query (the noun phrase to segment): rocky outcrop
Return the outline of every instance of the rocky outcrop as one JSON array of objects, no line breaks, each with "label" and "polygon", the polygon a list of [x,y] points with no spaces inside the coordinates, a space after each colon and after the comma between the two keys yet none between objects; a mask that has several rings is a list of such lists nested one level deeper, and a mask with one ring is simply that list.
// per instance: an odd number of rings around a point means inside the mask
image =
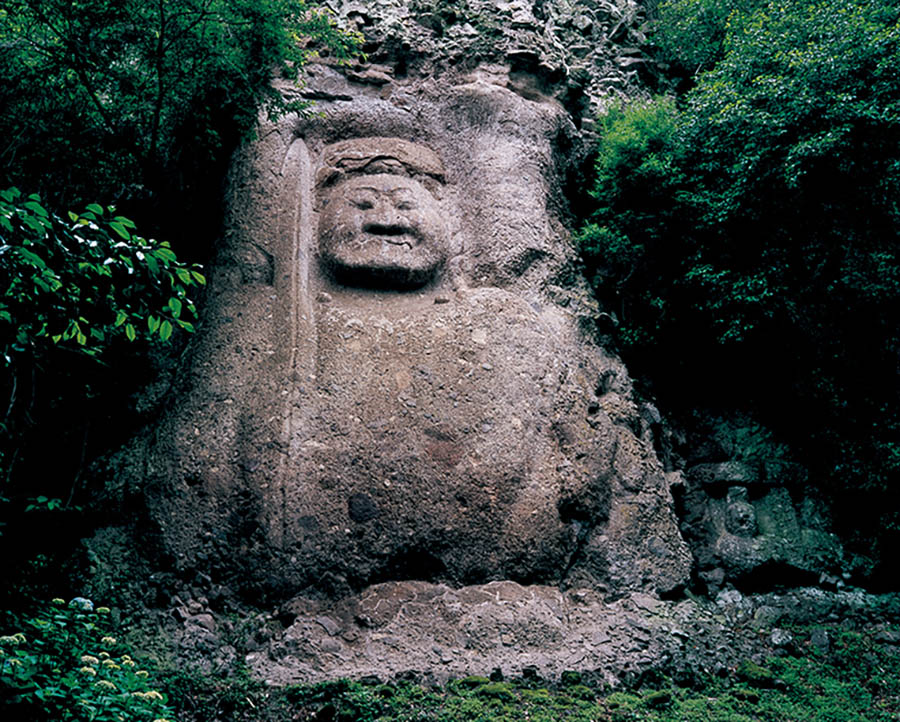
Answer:
[{"label": "rocky outcrop", "polygon": [[576,140],[569,118],[555,102],[526,99],[506,87],[509,69],[491,68],[434,79],[415,76],[372,87],[322,65],[309,80],[342,91],[317,105],[325,118],[289,118],[261,130],[261,138],[235,164],[229,194],[231,209],[188,382],[148,450],[149,508],[163,548],[181,568],[200,568],[227,576],[234,587],[279,598],[300,593],[340,597],[378,582],[414,579],[460,585],[500,580],[621,591],[668,592],[686,583],[691,561],[675,522],[668,477],[645,437],[627,373],[619,360],[596,345],[591,331],[594,309],[564,224],[565,146]]},{"label": "rocky outcrop", "polygon": [[[727,644],[741,645],[706,607],[664,600],[688,585],[694,561],[676,517],[674,487],[691,522],[683,528],[699,556],[714,592],[730,577],[793,554],[781,486],[763,483],[754,469],[731,457],[691,461],[686,480],[673,461],[658,456],[663,425],[658,410],[636,398],[627,370],[596,333],[599,312],[583,278],[570,234],[566,191],[590,113],[617,96],[638,93],[640,12],[633,2],[451,2],[442,4],[387,1],[335,4],[336,13],[365,33],[370,63],[341,67],[323,60],[309,68],[305,87],[280,90],[316,99],[316,115],[260,122],[259,139],[236,156],[228,184],[226,229],[211,271],[202,328],[158,427],[134,442],[116,468],[118,494],[141,501],[142,556],[186,579],[202,577],[224,597],[279,606],[278,630],[257,640],[245,660],[255,674],[275,682],[415,673],[435,679],[471,673],[535,671],[550,678],[570,668],[612,681],[654,666],[728,663]],[[219,672],[240,657],[241,650],[221,637],[228,624],[205,595],[173,599],[169,625],[183,662]],[[695,654],[699,637],[716,629],[729,641]],[[811,511],[796,524],[800,537],[818,524]]]},{"label": "rocky outcrop", "polygon": [[561,592],[558,588],[502,582],[456,588],[421,582],[388,582],[334,603],[297,598],[274,611],[232,622],[238,616],[216,623],[206,597],[172,600],[173,611],[159,623],[169,630],[179,664],[221,675],[233,669],[237,653],[255,676],[276,684],[333,680],[342,677],[386,681],[401,679],[431,685],[472,675],[509,679],[536,676],[553,683],[574,671],[591,684],[616,688],[638,683],[647,672],[666,673],[683,685],[730,673],[751,659],[760,662],[773,655],[796,655],[805,653],[790,630],[793,625],[815,626],[809,641],[820,653],[830,644],[831,628],[867,630],[878,643],[896,647],[900,637],[889,625],[900,619],[900,598],[896,595],[871,595],[858,590],[828,591],[811,588],[755,595],[725,590],[712,599],[692,598],[670,601],[635,592],[611,602],[592,590]]},{"label": "rocky outcrop", "polygon": [[[474,69],[492,63],[505,67],[503,85],[530,100],[554,100],[564,107],[578,127],[589,131],[598,112],[610,103],[645,94],[639,71],[653,65],[643,52],[647,17],[643,4],[632,0],[454,0],[438,3],[403,0],[331,0],[325,3],[344,23],[364,33],[371,66],[352,69],[347,75],[352,81],[383,87],[395,78],[416,75],[423,77],[444,75],[449,71]],[[307,90],[311,97],[324,97],[320,88]]]}]

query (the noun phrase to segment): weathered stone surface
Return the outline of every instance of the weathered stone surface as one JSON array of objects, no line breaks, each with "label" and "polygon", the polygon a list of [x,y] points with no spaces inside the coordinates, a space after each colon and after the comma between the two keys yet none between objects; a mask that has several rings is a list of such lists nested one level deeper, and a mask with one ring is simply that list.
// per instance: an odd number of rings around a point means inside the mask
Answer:
[{"label": "weathered stone surface", "polygon": [[760,469],[755,465],[740,461],[731,460],[723,462],[698,464],[689,468],[688,475],[691,480],[707,484],[752,484],[761,481]]},{"label": "weathered stone surface", "polygon": [[812,500],[803,498],[796,504],[787,488],[779,486],[765,487],[761,493],[753,493],[753,487],[733,485],[721,496],[708,493],[701,487],[689,486],[683,500],[687,513],[682,526],[697,558],[701,577],[709,580],[711,590],[728,581],[748,581],[755,575],[751,583],[763,588],[771,584],[792,584],[802,585],[812,583],[821,573],[839,570],[843,562],[843,549],[838,538],[829,531],[823,515]]},{"label": "weathered stone surface", "polygon": [[261,140],[239,158],[231,175],[229,220],[215,268],[189,380],[147,451],[148,507],[163,549],[180,568],[210,571],[249,593],[286,598],[303,590],[338,598],[377,582],[415,579],[459,585],[502,579],[604,590],[666,592],[686,583],[691,561],[675,521],[669,485],[622,363],[595,344],[589,332],[593,307],[565,229],[565,148],[575,140],[567,114],[553,101],[526,99],[508,88],[509,68],[486,68],[463,74],[361,85],[322,65],[309,83],[343,99],[318,104],[325,119],[288,118],[260,130]]},{"label": "weathered stone surface", "polygon": [[[699,600],[665,601],[637,592],[610,603],[591,590],[560,591],[556,588],[501,582],[458,588],[419,582],[392,582],[373,586],[338,603],[304,600],[291,603],[305,610],[290,625],[273,632],[265,642],[244,658],[255,675],[279,684],[332,679],[343,676],[389,680],[400,678],[435,684],[470,675],[514,677],[533,675],[556,682],[567,672],[578,672],[585,681],[615,685],[635,682],[647,669],[663,670],[686,682],[698,675],[732,671],[748,659],[762,660],[781,650],[804,653],[784,630],[773,627],[774,621],[755,626],[766,633],[747,633],[747,623],[775,612],[780,623],[842,622],[858,628],[870,627],[875,620],[896,619],[899,609],[897,595],[880,597],[859,592],[825,592],[811,588],[783,594],[743,595],[734,591],[720,595],[716,603]],[[809,643],[818,648],[827,645],[828,632],[819,627]],[[891,635],[875,629],[876,638],[886,643],[896,643]]]},{"label": "weathered stone surface", "polygon": [[[636,680],[646,669],[664,669],[679,679],[724,670],[777,648],[771,625],[898,618],[898,603],[840,589],[840,545],[828,531],[827,509],[802,491],[805,470],[769,449],[769,435],[753,425],[714,419],[711,432],[678,447],[655,406],[637,398],[624,365],[597,341],[611,320],[591,299],[570,240],[566,194],[594,113],[614,99],[638,96],[642,13],[637,2],[456,0],[437,4],[405,0],[333,1],[334,11],[365,34],[369,63],[312,65],[305,88],[281,87],[284,94],[316,99],[321,116],[261,123],[258,141],[237,156],[228,183],[226,228],[211,272],[201,331],[159,425],[112,462],[111,497],[146,506],[138,522],[140,546],[122,528],[100,531],[88,544],[96,597],[116,595],[121,566],[148,573],[129,593],[134,606],[163,609],[141,621],[163,630],[162,655],[210,674],[227,674],[246,662],[255,675],[274,683],[368,676],[439,681],[471,674],[558,678],[566,669],[609,684]],[[780,582],[828,585],[786,594],[744,595],[729,584],[762,585],[775,569]],[[716,601],[661,601],[687,583],[692,563]],[[680,534],[671,489],[679,491]]]},{"label": "weathered stone surface", "polygon": [[687,635],[678,628],[678,615],[654,599],[637,594],[612,604],[604,604],[600,595],[586,590],[565,594],[555,588],[500,582],[458,589],[418,582],[396,582],[376,585],[332,608],[334,630],[329,630],[318,623],[319,617],[302,616],[269,643],[266,649],[251,654],[247,660],[255,675],[282,683],[350,676],[389,679],[415,672],[423,678],[438,682],[473,674],[487,675],[498,668],[506,676],[518,676],[531,667],[547,678],[559,678],[564,670],[590,671],[604,681],[613,683],[630,668],[637,672],[639,658],[660,660],[661,655],[683,646]]},{"label": "weathered stone surface", "polygon": [[[281,90],[317,99],[321,116],[262,122],[258,140],[237,156],[228,182],[226,227],[211,274],[202,328],[160,426],[130,447],[111,487],[143,499],[146,557],[197,583],[164,620],[182,661],[218,674],[244,654],[254,673],[275,682],[412,673],[438,680],[468,674],[583,671],[611,683],[664,663],[707,669],[732,663],[742,646],[718,621],[767,623],[787,615],[777,604],[761,612],[735,592],[712,609],[658,600],[688,583],[693,559],[677,525],[671,488],[684,486],[685,531],[711,590],[773,563],[808,572],[833,570],[840,553],[814,500],[789,496],[798,469],[779,460],[751,463],[719,441],[688,465],[686,482],[674,457],[658,458],[665,431],[660,411],[637,398],[623,363],[597,343],[599,311],[586,287],[570,238],[566,188],[582,137],[591,133],[587,115],[618,95],[639,93],[635,67],[644,61],[627,40],[640,40],[640,14],[635,2],[452,2],[439,5],[383,0],[334,3],[336,13],[365,32],[370,63],[338,68],[326,61],[311,67],[306,87]],[[232,589],[246,602],[278,603],[273,635],[260,626],[238,653],[212,599],[230,599]]]},{"label": "weathered stone surface", "polygon": [[503,83],[514,92],[530,99],[552,99],[562,104],[579,124],[590,127],[597,112],[611,101],[645,94],[638,70],[653,64],[640,49],[647,42],[644,33],[647,20],[644,5],[634,0],[557,0],[548,3],[541,0],[448,0],[438,3],[404,0],[330,0],[326,3],[343,21],[365,33],[369,57],[378,67],[351,70],[347,76],[359,82],[383,84],[383,78],[412,74],[423,76],[439,75],[457,67],[468,70],[490,63],[501,63],[510,69]]},{"label": "weathered stone surface", "polygon": [[[335,6],[338,15],[366,32],[370,64],[341,69],[325,62],[312,67],[302,93],[317,98],[320,116],[261,123],[258,142],[244,149],[230,174],[226,228],[210,278],[203,325],[177,390],[157,429],[130,447],[111,487],[144,498],[150,556],[184,574],[202,573],[249,599],[348,598],[375,583],[414,580],[460,586],[499,580],[587,588],[603,593],[668,592],[687,583],[692,560],[676,524],[668,475],[652,447],[660,414],[637,403],[624,365],[595,342],[597,309],[583,279],[568,235],[565,190],[584,105],[571,94],[576,69],[604,58],[607,87],[633,80],[608,44],[573,56],[573,37],[625,37],[636,28],[636,5],[497,3],[444,4],[440,9],[392,1]],[[191,626],[212,635],[216,628],[205,619]]]}]

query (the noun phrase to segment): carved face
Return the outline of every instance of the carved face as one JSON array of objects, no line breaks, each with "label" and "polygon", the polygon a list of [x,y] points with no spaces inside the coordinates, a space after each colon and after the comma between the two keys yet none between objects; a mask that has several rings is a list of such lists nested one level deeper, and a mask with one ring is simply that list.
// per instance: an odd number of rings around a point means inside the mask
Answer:
[{"label": "carved face", "polygon": [[405,177],[387,174],[354,177],[342,182],[329,191],[319,220],[319,251],[321,260],[338,282],[351,285],[404,289],[420,287],[433,279],[447,257],[447,232],[436,201],[429,191],[417,181]]}]

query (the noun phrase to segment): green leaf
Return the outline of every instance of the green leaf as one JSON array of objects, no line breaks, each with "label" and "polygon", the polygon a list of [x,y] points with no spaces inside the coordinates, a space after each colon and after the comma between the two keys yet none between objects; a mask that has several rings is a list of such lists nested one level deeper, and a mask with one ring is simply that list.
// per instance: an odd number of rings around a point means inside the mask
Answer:
[{"label": "green leaf", "polygon": [[46,262],[39,256],[33,252],[25,248],[19,248],[17,249],[20,255],[21,255],[32,265],[42,269],[46,269]]},{"label": "green leaf", "polygon": [[47,210],[39,203],[35,201],[28,201],[23,204],[23,208],[24,207],[30,210],[34,213],[40,216],[46,217],[49,215]]},{"label": "green leaf", "polygon": [[40,234],[43,234],[44,228],[38,219],[32,216],[25,216],[21,219],[23,223],[30,228]]},{"label": "green leaf", "polygon": [[173,327],[171,322],[165,319],[161,324],[159,329],[159,333],[161,340],[166,341],[171,337],[173,331]]},{"label": "green leaf", "polygon": [[122,309],[118,310],[116,319],[113,326],[117,327],[121,326],[125,321],[127,319],[127,315]]},{"label": "green leaf", "polygon": [[127,228],[121,223],[114,221],[108,223],[112,229],[122,238],[125,240],[131,240],[131,235]]},{"label": "green leaf", "polygon": [[161,321],[157,316],[151,315],[147,318],[148,328],[151,333],[156,332],[160,325]]},{"label": "green leaf", "polygon": [[177,318],[180,316],[182,308],[182,304],[180,300],[175,297],[171,297],[168,302],[168,306],[171,310],[174,317]]},{"label": "green leaf", "polygon": [[125,327],[125,334],[129,341],[134,341],[136,338],[136,332],[134,326],[129,322]]},{"label": "green leaf", "polygon": [[99,215],[103,215],[103,208],[99,205],[95,203],[87,204],[86,208],[94,214]]}]

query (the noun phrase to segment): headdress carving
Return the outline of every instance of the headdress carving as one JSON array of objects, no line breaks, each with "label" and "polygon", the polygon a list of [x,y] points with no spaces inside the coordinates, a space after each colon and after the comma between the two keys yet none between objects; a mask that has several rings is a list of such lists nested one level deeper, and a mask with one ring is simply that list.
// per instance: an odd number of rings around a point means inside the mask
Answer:
[{"label": "headdress carving", "polygon": [[421,180],[433,179],[441,183],[445,183],[445,174],[443,165],[439,157],[427,147],[398,138],[369,137],[342,141],[329,145],[324,149],[322,167],[317,174],[316,183],[318,187],[333,185],[344,177],[352,175],[385,173],[404,176]]}]

